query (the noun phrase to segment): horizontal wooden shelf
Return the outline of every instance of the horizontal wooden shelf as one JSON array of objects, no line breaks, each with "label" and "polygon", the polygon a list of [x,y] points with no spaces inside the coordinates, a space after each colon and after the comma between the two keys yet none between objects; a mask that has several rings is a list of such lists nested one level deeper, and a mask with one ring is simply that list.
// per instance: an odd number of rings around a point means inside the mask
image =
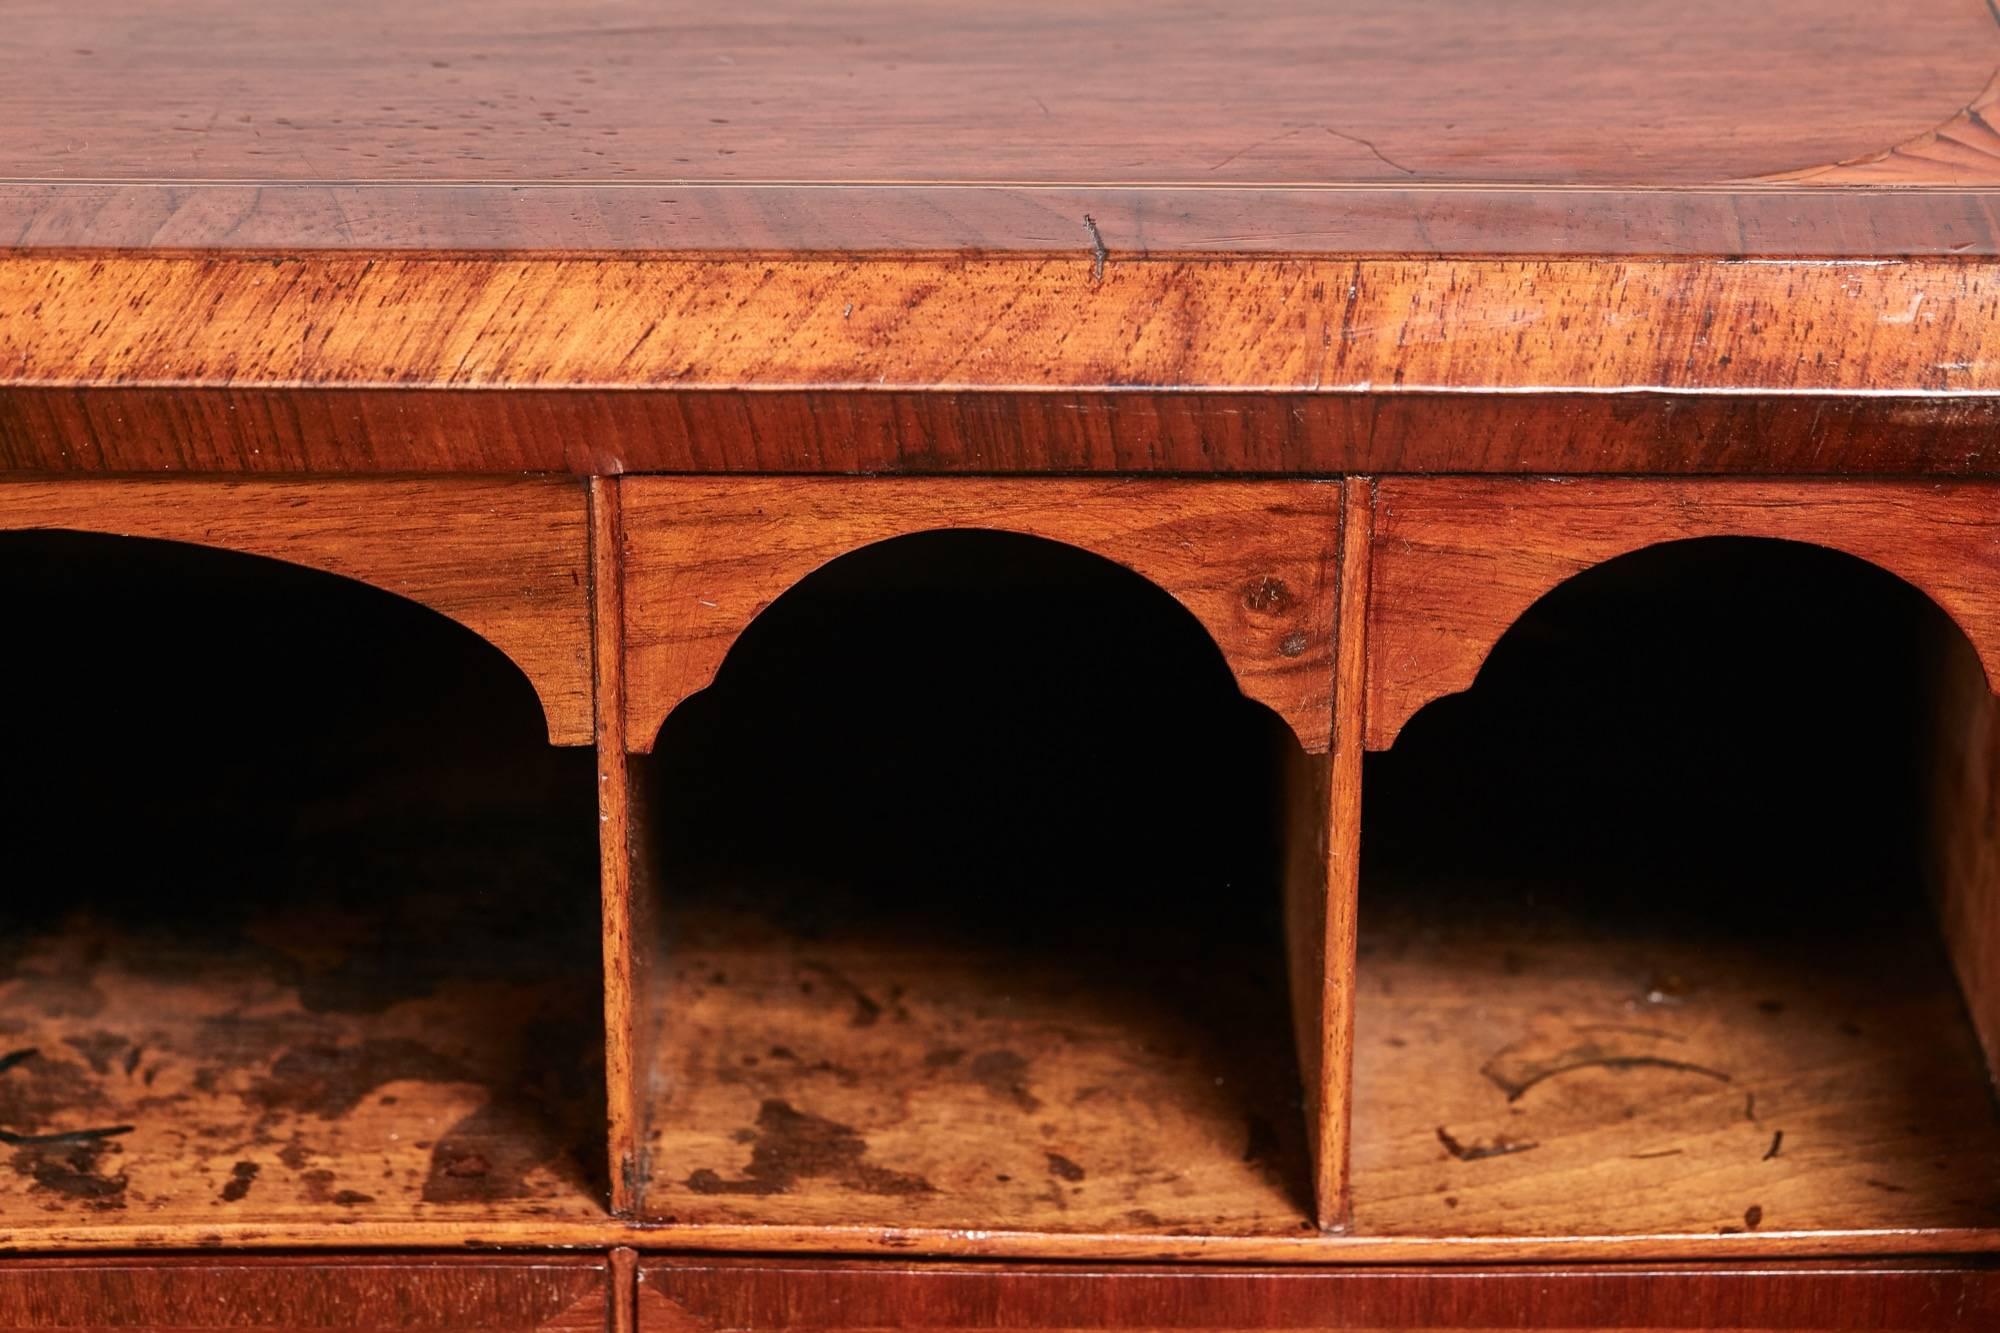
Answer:
[{"label": "horizontal wooden shelf", "polygon": [[[1576,882],[1369,882],[1357,996],[1354,1200],[1356,1232],[1379,1236],[1524,1236],[1976,1229],[2000,1243],[2000,1126],[1984,1061],[1934,924],[1910,883],[1870,885],[1904,910],[1855,910],[1848,886],[1766,881],[1620,883],[1601,878]],[[1617,915],[1634,901],[1679,901],[1670,913]],[[1739,907],[1761,897],[1771,909],[1746,930]]]}]

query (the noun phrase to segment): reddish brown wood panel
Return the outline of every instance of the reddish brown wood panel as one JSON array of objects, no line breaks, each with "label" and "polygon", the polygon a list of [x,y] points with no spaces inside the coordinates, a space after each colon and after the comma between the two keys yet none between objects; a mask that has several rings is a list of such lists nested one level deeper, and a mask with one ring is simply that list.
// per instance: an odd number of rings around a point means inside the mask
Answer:
[{"label": "reddish brown wood panel", "polygon": [[642,816],[634,801],[625,727],[624,591],[620,496],[615,479],[592,478],[590,488],[597,771],[604,948],[605,1075],[607,1090],[607,1140],[611,1207],[615,1214],[627,1215],[636,1207],[639,1181],[639,1141],[645,1117],[639,1046],[640,1016],[650,1011],[646,995],[649,947],[655,928],[643,859],[633,855],[633,825]]},{"label": "reddish brown wood panel", "polygon": [[208,1333],[212,1330],[335,1330],[357,1333],[608,1333],[611,1305],[607,1264],[598,1256],[570,1258],[364,1257],[354,1255],[324,1258],[242,1257],[71,1260],[15,1258],[0,1267],[0,1323],[9,1328],[80,1333],[124,1329],[177,1333]]},{"label": "reddish brown wood panel", "polygon": [[1103,472],[1298,473],[1425,471],[1983,473],[2000,466],[2000,293],[1984,267],[1958,263],[1797,264],[1357,261],[1127,262],[1114,250],[1100,280],[1086,248],[1062,257],[732,260],[13,257],[0,269],[0,468],[41,471]]},{"label": "reddish brown wood panel", "polygon": [[1783,0],[1750,10],[1713,0],[1638,12],[1533,0],[1471,23],[1458,0],[1346,0],[1333,6],[1270,0],[1225,13],[1187,2],[1142,7],[1128,0],[1084,10],[1045,0],[986,15],[882,2],[830,12],[796,1],[723,17],[698,4],[603,3],[582,15],[548,0],[407,8],[370,0],[340,13],[246,12],[221,0],[181,6],[165,22],[136,0],[80,11],[45,0],[18,7],[0,74],[0,160],[14,178],[117,180],[676,182],[692,180],[1216,183],[1411,180],[1708,183],[1845,160],[1892,146],[1950,120],[2000,64],[2000,30],[1979,0],[1947,0],[1888,13],[1864,0]]},{"label": "reddish brown wood panel", "polygon": [[1991,183],[2000,169],[2000,129],[1995,128],[1994,117],[2000,110],[2000,72],[1955,116],[1925,133],[1875,153],[1820,168],[1807,168],[1781,174],[1780,179],[1823,185],[1906,185],[1935,183],[1944,179]]},{"label": "reddish brown wood panel", "polygon": [[[1891,191],[1826,188],[1845,168],[1812,169],[1804,183],[1679,190],[1620,187],[1391,185],[1210,186],[1179,190],[1126,186],[955,184],[827,187],[807,184],[676,182],[670,190],[637,190],[614,183],[525,188],[498,184],[414,184],[385,189],[365,183],[0,182],[0,248],[251,252],[287,255],[316,251],[736,254],[796,249],[848,253],[976,251],[1093,257],[1093,224],[1112,262],[1149,257],[1294,254],[1469,257],[1696,256],[1774,259],[1943,257],[1987,260],[2000,253],[2000,213],[1990,186]],[[1923,136],[1896,156],[1923,152]]]},{"label": "reddish brown wood panel", "polygon": [[1087,245],[1060,256],[859,258],[480,258],[299,256],[290,258],[16,255],[0,258],[0,385],[110,387],[831,389],[1264,390],[1307,394],[1481,390],[1735,390],[1984,394],[2000,393],[2000,279],[1982,265],[1940,262],[1739,264],[1695,261],[1300,259],[1107,261],[1100,272]]},{"label": "reddish brown wood panel", "polygon": [[0,468],[31,472],[426,473],[521,471],[795,473],[1130,473],[1323,475],[1350,472],[1979,475],[2000,471],[2000,396],[1925,393],[1720,393],[1552,391],[1476,393],[1371,387],[1365,391],[1259,393],[1128,390],[526,390],[0,387]]},{"label": "reddish brown wood panel", "polygon": [[1845,551],[1900,576],[1936,601],[1965,631],[1994,681],[2000,678],[2000,490],[1984,484],[1842,483],[1608,479],[1538,480],[1385,478],[1378,483],[1369,617],[1368,748],[1387,749],[1411,715],[1432,699],[1468,688],[1498,637],[1536,600],[1569,577],[1615,556],[1657,543],[1706,536],[1752,536],[1793,540]]},{"label": "reddish brown wood panel", "polygon": [[1821,1331],[1971,1329],[2000,1319],[2000,1280],[1991,1269],[1937,1264],[1533,1269],[1372,1269],[1299,1271],[1077,1267],[976,1268],[792,1261],[715,1261],[662,1259],[641,1263],[638,1309],[640,1333],[701,1333],[705,1330],[1026,1329],[1263,1330],[1600,1329]]},{"label": "reddish brown wood panel", "polygon": [[[1788,0],[1748,10],[1715,0],[1640,12],[1540,0],[1469,18],[1457,0],[1347,0],[1332,6],[1273,0],[1220,12],[1189,3],[1074,8],[1046,0],[991,15],[875,3],[830,13],[792,2],[721,20],[701,5],[604,4],[582,15],[546,0],[406,9],[371,0],[339,18],[289,9],[253,14],[214,0],[140,22],[140,0],[80,11],[43,1],[15,12],[0,63],[0,234],[23,243],[66,245],[513,247],[939,248],[1077,244],[1086,213],[1134,238],[1328,248],[1326,213],[1397,213],[1387,250],[1453,248],[1455,219],[1488,215],[1476,246],[1547,243],[1532,221],[1494,227],[1479,185],[1548,186],[1530,207],[1589,248],[1687,242],[1665,218],[1692,210],[1721,254],[1756,248],[1756,214],[1791,232],[1814,204],[1761,200],[1759,180],[1797,177],[1819,190],[1851,176],[1814,169],[1891,155],[1897,182],[1961,188],[1956,207],[1995,179],[1990,159],[1966,150],[1967,109],[2000,62],[2000,29],[1980,0],[1944,0],[1891,12],[1861,0]],[[1934,219],[1933,200],[1904,200],[1807,223],[1823,245],[1847,243],[1907,206]],[[1279,187],[1361,186],[1302,215]],[[1881,254],[1935,243],[1936,225],[1903,223]],[[1737,189],[1658,200],[1663,188],[1733,183]]]},{"label": "reddish brown wood panel", "polygon": [[352,578],[421,603],[472,629],[507,654],[535,686],[556,744],[586,744],[591,738],[588,553],[583,490],[568,479],[237,481],[151,478],[122,480],[12,481],[0,484],[0,529],[65,529],[181,541],[279,559]]},{"label": "reddish brown wood panel", "polygon": [[2000,1069],[2000,705],[1971,646],[1961,640],[1937,646],[1932,713],[1927,872],[1948,947],[1990,1069]]},{"label": "reddish brown wood panel", "polygon": [[898,481],[630,478],[620,485],[624,524],[628,747],[648,751],[664,719],[681,701],[710,682],[738,634],[774,599],[810,572],[849,551],[903,534],[950,528],[994,529],[1063,541],[1132,568],[1180,600],[1215,640],[1246,695],[1271,708],[1312,752],[1326,749],[1333,652],[1333,571],[1340,486],[1336,483],[1013,480]]}]

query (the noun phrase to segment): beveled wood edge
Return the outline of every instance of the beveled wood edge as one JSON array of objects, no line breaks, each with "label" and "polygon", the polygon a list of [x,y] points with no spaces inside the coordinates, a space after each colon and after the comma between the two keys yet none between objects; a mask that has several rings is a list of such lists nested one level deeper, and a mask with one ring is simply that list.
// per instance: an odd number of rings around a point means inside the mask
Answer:
[{"label": "beveled wood edge", "polygon": [[1973,477],[2000,475],[2000,390],[1967,394],[1933,392],[1399,389],[1377,384],[1365,390],[1019,389],[450,389],[279,387],[0,387],[0,475],[43,479],[174,474],[260,477],[505,475],[1139,476],[1323,478],[1370,474]]},{"label": "beveled wood edge", "polygon": [[2000,254],[2000,174],[1926,175],[1929,144],[1953,136],[1972,107],[1925,135],[1852,162],[1810,167],[1790,176],[1691,186],[1345,183],[1218,185],[1168,182],[1103,186],[1047,182],[839,183],[676,181],[646,183],[214,182],[0,179],[0,254],[296,255],[311,252],[574,256],[919,256],[975,252],[1092,257],[1089,216],[1114,260],[1184,256],[1723,257],[1779,258],[1992,257]]},{"label": "beveled wood edge", "polygon": [[608,1219],[597,1221],[236,1222],[209,1227],[110,1223],[0,1232],[0,1254],[60,1256],[77,1253],[176,1253],[224,1257],[233,1252],[272,1250],[421,1250],[441,1259],[459,1253],[600,1251],[614,1247],[733,1255],[896,1256],[911,1259],[1012,1259],[1303,1265],[1571,1262],[1576,1261],[1691,1262],[1812,1258],[1852,1261],[1910,1256],[2000,1255],[2000,1229],[1789,1231],[1564,1237],[1398,1236],[1316,1232],[1295,1237],[1236,1237],[1032,1232],[854,1226],[649,1224]]},{"label": "beveled wood edge", "polygon": [[[1292,394],[1311,399],[1412,394],[1813,395],[1988,400],[2000,394],[2000,264],[1940,261],[1213,259],[1094,260],[1081,251],[1073,257],[966,257],[894,259],[476,259],[424,256],[0,258],[0,392],[99,392],[536,390],[835,394],[1135,392]],[[64,418],[13,426],[3,433],[62,436],[45,467],[89,466],[89,435]],[[690,471],[728,466],[729,450],[691,445]],[[499,466],[551,466],[501,449],[517,427],[489,446]],[[610,456],[589,470],[628,471],[645,466]],[[188,399],[182,433],[204,425]],[[336,439],[339,421],[312,423]],[[264,434],[284,423],[251,421]]]}]

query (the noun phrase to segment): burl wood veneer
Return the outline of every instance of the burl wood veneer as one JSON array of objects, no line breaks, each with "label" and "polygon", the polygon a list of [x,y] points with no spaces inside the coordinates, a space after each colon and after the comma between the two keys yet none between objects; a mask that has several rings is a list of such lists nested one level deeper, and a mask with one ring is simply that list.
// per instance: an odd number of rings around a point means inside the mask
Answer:
[{"label": "burl wood veneer", "polygon": [[[2000,1240],[2000,936],[1994,820],[2000,475],[2000,16],[1986,0],[1588,6],[1572,0],[972,6],[636,3],[270,6],[18,3],[0,16],[0,580],[7,597],[6,933],[0,963],[0,1247],[0,1313],[32,1327],[1539,1327],[1923,1328],[1990,1324]],[[950,1268],[967,1258],[1083,1261],[1084,1268]],[[56,1252],[231,1251],[83,1261]]]}]

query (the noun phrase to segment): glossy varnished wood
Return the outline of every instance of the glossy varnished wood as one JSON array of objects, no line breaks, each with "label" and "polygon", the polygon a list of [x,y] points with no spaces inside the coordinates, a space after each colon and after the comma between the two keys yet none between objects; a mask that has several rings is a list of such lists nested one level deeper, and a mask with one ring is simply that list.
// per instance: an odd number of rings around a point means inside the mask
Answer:
[{"label": "glossy varnished wood", "polygon": [[1388,1269],[1304,1272],[1082,1266],[1009,1269],[797,1261],[653,1260],[640,1267],[639,1333],[689,1333],[730,1328],[799,1330],[924,1329],[1372,1330],[1503,1329],[1788,1330],[1920,1330],[1976,1326],[2000,1316],[2000,1282],[1985,1268],[1936,1264],[1530,1269]]},{"label": "glossy varnished wood", "polygon": [[0,273],[0,462],[13,469],[259,471],[1140,471],[1289,473],[1350,471],[1981,472],[1993,469],[2000,296],[1983,266],[1957,263],[1441,262],[1264,259],[1229,263],[1095,261],[1084,247],[1063,257],[719,260],[10,257]]},{"label": "glossy varnished wood", "polygon": [[356,1333],[619,1333],[606,1317],[612,1306],[608,1266],[601,1256],[518,1258],[348,1255],[306,1259],[229,1257],[71,1260],[15,1258],[0,1268],[0,1321],[10,1328],[66,1333],[118,1329],[152,1330],[158,1333],[207,1333],[211,1330],[350,1330]]},{"label": "glossy varnished wood", "polygon": [[632,478],[620,485],[626,560],[627,741],[632,750],[647,751],[663,720],[678,704],[711,681],[739,633],[779,595],[826,562],[869,544],[912,533],[957,528],[1009,531],[1067,543],[1126,565],[1165,589],[1196,617],[1228,661],[1244,694],[1276,712],[1309,752],[1326,749],[1333,652],[1333,572],[1340,488],[1337,483],[1177,483],[1157,481],[900,481]]},{"label": "glossy varnished wood", "polygon": [[[1710,253],[1760,252],[1868,235],[1889,254],[1942,245],[1954,219],[1990,251],[1992,163],[1967,115],[2000,62],[2000,30],[1979,0],[1946,0],[1890,13],[1864,3],[1776,4],[1748,13],[1711,0],[1661,13],[1617,13],[1546,0],[1471,19],[1450,0],[1413,6],[1349,0],[1331,8],[1271,2],[1244,9],[1031,6],[999,15],[936,14],[886,2],[824,12],[785,6],[720,22],[698,6],[601,5],[582,15],[541,2],[409,12],[371,3],[341,22],[297,12],[245,15],[220,2],[181,10],[172,24],[137,23],[126,5],[81,15],[44,4],[17,14],[0,85],[17,88],[0,142],[0,234],[19,243],[69,246],[584,248],[1054,248],[1081,245],[1085,214],[1113,227],[1121,245],[1487,252],[1548,245],[1551,231],[1579,250],[1711,244]],[[1886,158],[1896,181],[1950,193],[1851,210],[1835,187]],[[1804,182],[1776,203],[1762,197],[1772,181]],[[1287,191],[1334,186],[1303,202]]]},{"label": "glossy varnished wood", "polygon": [[1995,597],[1993,572],[2000,559],[2000,495],[1984,484],[1822,483],[1600,479],[1544,480],[1385,478],[1377,486],[1369,629],[1368,748],[1387,749],[1415,711],[1431,700],[1469,687],[1498,637],[1533,603],[1564,580],[1611,557],[1662,542],[1706,536],[1749,536],[1788,539],[1846,551],[1896,574],[1931,597],[1959,624],[1995,680],[2000,677],[2000,600]]},{"label": "glossy varnished wood", "polygon": [[591,688],[586,639],[590,617],[583,493],[577,483],[560,479],[377,481],[218,481],[153,479],[58,483],[20,479],[0,484],[0,529],[61,529],[173,540],[275,558],[352,578],[429,606],[489,639],[518,665],[542,699],[552,741],[582,745],[590,739]]},{"label": "glossy varnished wood", "polygon": [[1990,1068],[2000,1068],[2000,838],[2000,708],[1979,659],[1968,644],[1961,640],[1934,644],[1929,708],[1927,822],[1923,832],[1927,858],[1925,869],[1951,955]]},{"label": "glossy varnished wood", "polygon": [[[1542,0],[1470,26],[1453,0],[1407,5],[1352,0],[1327,10],[1280,2],[1228,14],[1184,3],[1166,9],[1023,7],[1001,15],[941,14],[925,25],[907,5],[781,6],[722,19],[697,5],[600,4],[579,15],[542,0],[412,12],[376,2],[334,16],[284,11],[254,15],[212,0],[148,25],[134,3],[79,15],[52,4],[28,4],[14,17],[8,131],[0,146],[13,175],[46,179],[540,181],[1203,181],[1583,180],[1711,183],[1856,158],[1945,123],[1978,94],[1995,67],[2000,31],[1976,0],[1947,0],[1890,16],[1867,4],[1774,4],[1751,14],[1710,0],[1669,12],[1613,14]],[[1448,86],[1459,96],[1440,121],[1421,94]]]}]

